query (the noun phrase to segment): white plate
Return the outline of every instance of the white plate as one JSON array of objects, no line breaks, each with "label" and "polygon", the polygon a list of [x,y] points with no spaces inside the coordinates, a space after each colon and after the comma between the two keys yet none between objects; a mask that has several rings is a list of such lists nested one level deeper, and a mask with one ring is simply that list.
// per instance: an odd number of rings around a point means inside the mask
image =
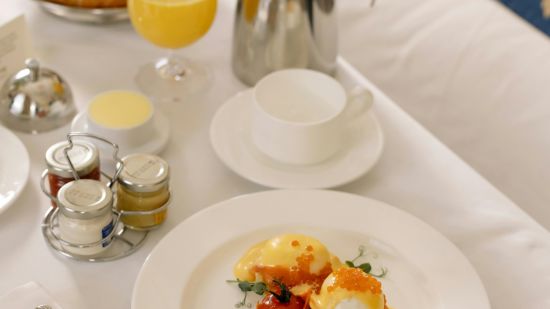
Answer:
[{"label": "white plate", "polygon": [[29,174],[30,164],[29,156],[25,146],[22,143],[17,136],[7,129],[1,126],[0,127],[0,207],[0,214],[10,207],[20,194],[27,182]]},{"label": "white plate", "polygon": [[223,161],[225,165],[244,178],[267,187],[295,189],[327,188],[339,186],[357,179],[371,169],[379,159],[383,148],[383,135],[382,130],[374,114],[370,112],[355,122],[350,128],[350,132],[344,148],[334,156],[319,164],[300,166],[280,163],[261,153],[253,144],[250,132],[250,124],[252,97],[252,90],[246,90],[234,96],[219,108],[211,123],[210,134],[211,143],[219,158]]},{"label": "white plate", "polygon": [[[120,157],[130,154],[139,153],[158,154],[163,151],[169,141],[170,131],[169,121],[164,114],[159,111],[155,111],[153,118],[154,135],[142,144],[137,146],[124,144],[124,141],[113,140],[108,136],[101,136],[119,145],[120,149],[119,153]],[[87,122],[86,112],[84,111],[78,114],[72,121],[71,130],[74,132],[80,132],[93,133],[90,128]],[[109,146],[102,145],[97,145],[106,152],[112,151],[107,147]],[[101,157],[110,158],[110,154],[107,153]]]},{"label": "white plate", "polygon": [[296,232],[312,235],[325,243],[329,250],[344,260],[354,257],[359,245],[366,245],[369,251],[378,253],[378,257],[370,259],[375,267],[384,266],[390,270],[382,283],[390,306],[395,309],[490,309],[488,299],[480,279],[468,261],[454,245],[432,228],[412,215],[378,201],[350,194],[333,191],[305,190],[279,190],[258,193],[239,197],[225,201],[199,212],[180,224],[159,242],[147,259],[140,272],[134,287],[132,302],[132,309],[209,309],[232,308],[243,297],[236,286],[227,284],[224,280],[233,279],[232,267],[250,246],[281,233]]}]

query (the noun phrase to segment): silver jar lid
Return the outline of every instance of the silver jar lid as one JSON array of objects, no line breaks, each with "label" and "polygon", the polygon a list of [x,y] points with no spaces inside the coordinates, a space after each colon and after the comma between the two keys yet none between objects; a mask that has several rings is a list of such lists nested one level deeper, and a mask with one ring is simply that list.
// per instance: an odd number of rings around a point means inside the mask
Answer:
[{"label": "silver jar lid", "polygon": [[103,215],[112,211],[113,195],[111,191],[107,185],[101,182],[94,180],[82,179],[70,182],[64,185],[58,192],[58,205],[60,210],[66,217],[78,219],[91,219]]},{"label": "silver jar lid", "polygon": [[8,128],[29,133],[38,133],[51,130],[65,125],[70,122],[76,113],[76,109],[74,105],[71,89],[64,79],[57,73],[49,69],[41,67],[37,60],[33,59],[27,59],[25,68],[16,73],[6,80],[0,91],[0,118]]},{"label": "silver jar lid", "polygon": [[[83,176],[87,175],[95,169],[100,164],[99,156],[99,152],[96,146],[92,143],[85,141],[78,140],[73,142],[73,147],[68,153],[73,164],[79,176]],[[46,164],[50,173],[57,175],[64,178],[74,178],[71,169],[64,152],[64,149],[70,144],[66,141],[55,144],[49,147],[45,156]]]},{"label": "silver jar lid", "polygon": [[119,177],[119,183],[131,191],[138,192],[154,192],[162,189],[167,185],[169,178],[169,167],[167,162],[158,156],[147,154],[132,154],[122,158],[124,167]]}]

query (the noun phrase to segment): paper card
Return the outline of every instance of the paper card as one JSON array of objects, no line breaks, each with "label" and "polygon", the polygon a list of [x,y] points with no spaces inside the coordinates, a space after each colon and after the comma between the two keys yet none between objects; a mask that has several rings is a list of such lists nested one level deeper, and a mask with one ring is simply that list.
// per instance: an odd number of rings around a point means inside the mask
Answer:
[{"label": "paper card", "polygon": [[24,67],[24,61],[29,55],[29,39],[25,19],[23,15],[19,15],[11,20],[4,24],[0,25],[0,87],[3,85],[7,78],[11,76],[11,75]]}]

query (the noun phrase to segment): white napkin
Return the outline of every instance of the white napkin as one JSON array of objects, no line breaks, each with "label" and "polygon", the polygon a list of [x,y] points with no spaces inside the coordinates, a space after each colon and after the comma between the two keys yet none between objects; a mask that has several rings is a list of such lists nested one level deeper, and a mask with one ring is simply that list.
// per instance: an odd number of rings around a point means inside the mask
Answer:
[{"label": "white napkin", "polygon": [[4,295],[0,297],[0,308],[19,309],[33,309],[40,305],[49,305],[53,309],[62,309],[41,286],[34,282],[29,282],[16,288]]}]

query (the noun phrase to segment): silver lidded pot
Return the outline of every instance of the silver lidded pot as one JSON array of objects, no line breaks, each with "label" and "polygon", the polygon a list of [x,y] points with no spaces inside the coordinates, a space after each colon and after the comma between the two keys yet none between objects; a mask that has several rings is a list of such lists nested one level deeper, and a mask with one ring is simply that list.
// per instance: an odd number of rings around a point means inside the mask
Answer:
[{"label": "silver lidded pot", "polygon": [[76,113],[76,109],[74,105],[72,93],[69,86],[62,77],[55,72],[46,68],[41,67],[36,59],[27,59],[25,68],[16,73],[7,79],[0,92],[0,120],[9,128],[15,130],[33,134],[51,130],[62,126],[70,122]]},{"label": "silver lidded pot", "polygon": [[336,0],[238,0],[234,29],[232,63],[235,74],[244,82],[249,85],[253,85],[264,76],[274,71],[287,68],[307,68],[316,70],[332,75],[336,69],[336,60],[338,52],[337,18],[335,4]]}]

